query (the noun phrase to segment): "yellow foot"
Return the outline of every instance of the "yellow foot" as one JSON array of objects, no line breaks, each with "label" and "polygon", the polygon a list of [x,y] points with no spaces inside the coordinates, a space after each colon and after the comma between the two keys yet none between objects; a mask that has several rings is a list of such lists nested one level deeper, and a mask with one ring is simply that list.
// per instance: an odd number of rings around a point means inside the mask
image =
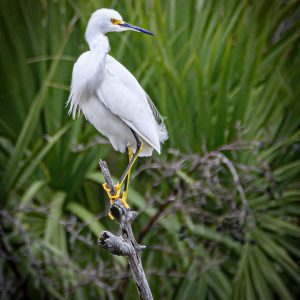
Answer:
[{"label": "yellow foot", "polygon": [[108,215],[111,220],[114,220],[114,218],[111,212],[109,212]]},{"label": "yellow foot", "polygon": [[[116,194],[114,195],[111,194],[111,190],[108,188],[107,183],[102,184],[103,188],[106,192],[110,200],[110,204],[113,205],[116,200],[120,198],[121,186],[120,184],[117,184],[114,186],[116,190]],[[114,218],[110,211],[108,214],[109,218],[113,220]]]},{"label": "yellow foot", "polygon": [[121,185],[119,184],[114,185],[114,186],[116,190],[116,194],[114,195],[111,194],[111,190],[108,188],[107,183],[102,184],[103,188],[106,192],[110,200],[111,205],[113,205],[115,200],[116,201],[119,197],[120,199]]},{"label": "yellow foot", "polygon": [[130,208],[129,207],[128,203],[127,205],[127,200],[128,194],[127,196],[127,191],[124,191],[122,195],[121,201],[126,209]]},{"label": "yellow foot", "polygon": [[[113,205],[116,200],[120,198],[121,190],[121,186],[119,183],[115,185],[114,186],[116,190],[116,194],[114,195],[111,194],[111,190],[108,188],[107,183],[102,184],[103,188],[106,192],[110,200],[110,204]],[[127,196],[127,191],[124,191],[122,195],[121,201],[125,208],[128,209],[129,207],[129,205],[127,204],[127,200],[128,194]],[[114,218],[110,211],[108,214],[109,218],[113,220]]]}]

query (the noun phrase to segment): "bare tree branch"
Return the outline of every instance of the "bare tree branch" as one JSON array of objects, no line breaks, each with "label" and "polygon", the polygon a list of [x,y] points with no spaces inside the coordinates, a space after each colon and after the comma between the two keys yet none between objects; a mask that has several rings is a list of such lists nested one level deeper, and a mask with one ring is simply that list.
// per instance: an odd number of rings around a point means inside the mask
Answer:
[{"label": "bare tree branch", "polygon": [[[141,258],[141,252],[144,247],[137,243],[133,234],[131,224],[137,216],[136,212],[125,208],[118,198],[110,209],[111,213],[120,225],[122,235],[118,237],[107,231],[102,232],[98,240],[98,244],[105,249],[114,255],[122,256],[126,256],[135,282],[141,299],[144,300],[151,300],[153,299],[151,291],[143,269]],[[107,185],[111,192],[111,194],[116,194],[116,191],[109,170],[105,161],[100,160],[99,164]]]}]

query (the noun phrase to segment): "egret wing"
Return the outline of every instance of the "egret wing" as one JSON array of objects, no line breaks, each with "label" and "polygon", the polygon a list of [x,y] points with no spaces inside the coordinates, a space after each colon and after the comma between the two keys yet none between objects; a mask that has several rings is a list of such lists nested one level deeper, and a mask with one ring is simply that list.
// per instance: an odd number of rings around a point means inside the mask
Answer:
[{"label": "egret wing", "polygon": [[119,78],[122,82],[125,85],[131,89],[136,91],[139,96],[141,101],[148,102],[147,106],[145,102],[145,107],[148,107],[148,112],[152,114],[156,120],[159,132],[159,138],[162,143],[168,139],[168,134],[164,122],[164,117],[161,115],[149,96],[140,85],[136,79],[125,67],[112,57],[109,55],[107,55],[107,59],[108,67],[111,70],[115,73],[117,73]]},{"label": "egret wing", "polygon": [[142,138],[159,152],[160,152],[160,126],[157,124],[146,94],[133,75],[122,65],[110,56],[107,56],[107,58],[104,77],[97,92],[99,98],[111,112],[120,117],[127,125],[138,133]]}]

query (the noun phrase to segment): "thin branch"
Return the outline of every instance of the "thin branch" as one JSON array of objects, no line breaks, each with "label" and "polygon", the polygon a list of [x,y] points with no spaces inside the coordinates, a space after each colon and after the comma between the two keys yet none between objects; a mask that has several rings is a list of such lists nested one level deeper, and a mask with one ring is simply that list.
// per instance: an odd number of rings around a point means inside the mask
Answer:
[{"label": "thin branch", "polygon": [[248,201],[247,200],[237,172],[233,164],[223,153],[215,151],[214,151],[210,153],[209,152],[209,156],[214,156],[220,159],[221,162],[226,165],[232,175],[234,184],[240,196],[243,207],[244,213],[243,219],[248,215],[249,209]]}]

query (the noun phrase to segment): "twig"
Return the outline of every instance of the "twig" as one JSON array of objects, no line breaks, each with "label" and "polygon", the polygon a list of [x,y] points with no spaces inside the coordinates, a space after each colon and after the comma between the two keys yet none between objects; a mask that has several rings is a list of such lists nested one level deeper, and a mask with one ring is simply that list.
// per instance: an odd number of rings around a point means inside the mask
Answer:
[{"label": "twig", "polygon": [[247,216],[249,212],[249,206],[246,197],[237,172],[234,166],[230,160],[223,154],[220,152],[214,151],[210,153],[209,152],[209,156],[214,156],[216,157],[227,166],[229,170],[232,175],[235,186],[240,196],[243,207],[243,210],[242,223],[244,220]]},{"label": "twig", "polygon": [[[135,282],[141,299],[144,300],[151,300],[153,299],[150,288],[143,269],[141,258],[141,252],[144,247],[138,244],[135,239],[132,230],[131,224],[137,216],[136,212],[125,208],[118,198],[111,207],[110,210],[112,215],[116,218],[120,225],[121,229],[121,236],[116,236],[110,232],[106,231],[102,232],[98,240],[98,244],[105,249],[114,255],[122,256],[126,256]],[[100,160],[99,164],[108,187],[114,196],[116,192],[109,170],[105,161]]]},{"label": "twig", "polygon": [[157,221],[162,215],[166,209],[170,204],[174,202],[174,197],[169,197],[166,202],[160,204],[156,214],[150,218],[150,219],[148,223],[141,231],[138,237],[138,242],[142,242],[143,239],[149,231],[150,231]]}]

